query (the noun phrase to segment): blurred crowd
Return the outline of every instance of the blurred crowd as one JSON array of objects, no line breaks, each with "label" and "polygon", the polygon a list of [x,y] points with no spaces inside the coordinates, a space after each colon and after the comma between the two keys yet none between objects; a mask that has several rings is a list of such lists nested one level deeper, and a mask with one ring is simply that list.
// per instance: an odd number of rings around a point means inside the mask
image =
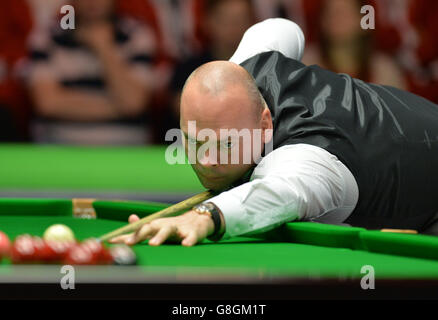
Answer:
[{"label": "blurred crowd", "polygon": [[[168,129],[178,127],[178,107],[180,94],[186,78],[199,65],[212,60],[224,60],[231,57],[246,29],[258,21],[273,17],[289,18],[301,26],[306,36],[305,64],[314,64],[370,82],[389,85],[408,90],[438,103],[438,2],[433,0],[191,0],[0,0],[0,141],[100,145],[138,145],[164,142],[164,135]],[[361,7],[368,4],[375,8],[376,22],[374,30],[362,30],[360,23],[362,18]],[[59,9],[68,3],[75,8],[75,30],[61,29],[60,21],[64,15]]]}]

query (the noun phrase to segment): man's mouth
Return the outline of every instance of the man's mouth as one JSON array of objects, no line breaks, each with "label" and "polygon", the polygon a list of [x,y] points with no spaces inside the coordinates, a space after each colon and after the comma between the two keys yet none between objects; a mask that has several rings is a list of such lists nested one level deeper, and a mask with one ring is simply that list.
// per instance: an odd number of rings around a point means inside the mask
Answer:
[{"label": "man's mouth", "polygon": [[222,176],[220,176],[206,175],[201,173],[200,174],[201,176],[206,179],[211,180],[218,180],[222,178]]}]

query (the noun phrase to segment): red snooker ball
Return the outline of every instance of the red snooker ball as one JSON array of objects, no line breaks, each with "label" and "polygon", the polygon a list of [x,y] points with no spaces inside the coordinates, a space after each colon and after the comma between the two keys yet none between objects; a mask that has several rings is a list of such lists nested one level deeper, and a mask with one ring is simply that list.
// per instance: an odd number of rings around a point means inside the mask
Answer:
[{"label": "red snooker ball", "polygon": [[35,250],[35,256],[34,260],[39,262],[46,263],[57,263],[61,262],[65,257],[67,253],[74,244],[69,242],[48,242],[39,237],[33,237],[33,243]]},{"label": "red snooker ball", "polygon": [[0,231],[0,258],[1,260],[4,256],[5,257],[9,256],[10,252],[10,248],[11,244],[9,239],[7,235],[3,232]]},{"label": "red snooker ball", "polygon": [[80,246],[85,248],[90,251],[93,255],[93,256],[97,263],[102,264],[111,264],[112,262],[112,257],[108,249],[102,243],[95,239],[89,239],[82,242]]},{"label": "red snooker ball", "polygon": [[32,240],[35,251],[35,253],[34,257],[35,261],[44,262],[48,262],[52,260],[54,255],[54,253],[46,244],[44,240],[38,237],[33,237]]},{"label": "red snooker ball", "polygon": [[69,251],[76,246],[76,243],[68,242],[57,242],[47,241],[49,242],[45,242],[46,246],[52,253],[51,258],[51,262],[62,262],[66,257]]},{"label": "red snooker ball", "polygon": [[12,245],[11,250],[11,259],[13,263],[27,263],[35,261],[36,255],[36,250],[33,242],[33,238],[29,235],[23,235],[18,237],[17,237]]},{"label": "red snooker ball", "polygon": [[75,265],[93,265],[97,263],[97,260],[91,251],[87,248],[80,245],[79,245],[72,247],[68,252],[64,260],[64,264]]}]

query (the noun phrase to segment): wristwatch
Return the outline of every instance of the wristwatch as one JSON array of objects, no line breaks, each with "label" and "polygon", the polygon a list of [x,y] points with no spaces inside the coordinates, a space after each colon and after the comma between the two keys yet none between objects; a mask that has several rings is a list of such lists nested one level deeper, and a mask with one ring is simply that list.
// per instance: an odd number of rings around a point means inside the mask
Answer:
[{"label": "wristwatch", "polygon": [[221,231],[221,213],[219,209],[218,209],[216,205],[210,202],[206,202],[208,203],[203,203],[196,205],[191,209],[201,215],[207,215],[211,217],[213,221],[214,225],[214,229],[213,233],[209,236],[207,238],[212,241],[217,241],[224,235]]}]

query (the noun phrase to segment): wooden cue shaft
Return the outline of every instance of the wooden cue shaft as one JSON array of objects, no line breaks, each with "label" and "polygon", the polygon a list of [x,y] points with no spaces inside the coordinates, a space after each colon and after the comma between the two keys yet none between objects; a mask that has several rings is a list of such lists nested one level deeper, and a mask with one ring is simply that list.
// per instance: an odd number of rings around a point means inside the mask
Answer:
[{"label": "wooden cue shaft", "polygon": [[163,218],[173,216],[180,211],[191,209],[193,206],[209,199],[215,195],[213,191],[205,191],[192,197],[171,206],[155,213],[147,216],[143,218],[136,222],[132,223],[108,233],[98,238],[101,241],[106,241],[117,236],[137,230],[140,227],[154,220],[159,218]]}]

